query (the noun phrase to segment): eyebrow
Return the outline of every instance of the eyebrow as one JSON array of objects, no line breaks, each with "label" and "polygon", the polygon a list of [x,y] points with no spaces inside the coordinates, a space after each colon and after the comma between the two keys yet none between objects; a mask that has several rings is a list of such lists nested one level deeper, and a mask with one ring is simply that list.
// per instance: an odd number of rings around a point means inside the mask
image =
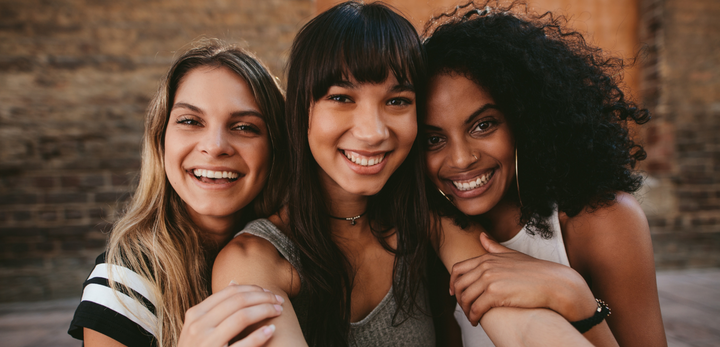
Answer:
[{"label": "eyebrow", "polygon": [[[494,104],[485,104],[479,108],[470,115],[463,123],[463,124],[467,125],[471,123],[480,115],[490,109],[493,109],[498,110],[498,107]],[[425,124],[424,127],[426,130],[440,131],[443,129],[442,128],[435,126],[427,124]]]},{"label": "eyebrow", "polygon": [[[395,85],[388,90],[394,93],[407,91],[411,92],[415,92],[415,89],[413,85],[409,83],[405,83],[403,84],[399,84]],[[358,86],[349,81],[345,80],[342,80],[332,84],[331,86],[335,86],[343,88],[356,89]]]},{"label": "eyebrow", "polygon": [[[241,111],[231,112],[231,117],[255,116],[264,120],[264,118],[260,112],[253,110],[245,110]],[[179,108],[185,108],[190,110],[202,114],[206,114],[203,110],[193,105],[186,103],[180,102],[173,105],[172,110]]]},{"label": "eyebrow", "polygon": [[409,83],[404,83],[406,84],[399,84],[394,86],[389,90],[392,92],[404,92],[406,91],[415,93],[415,89],[413,85]]},{"label": "eyebrow", "polygon": [[480,115],[490,109],[493,109],[498,110],[498,108],[495,104],[491,104],[489,103],[482,106],[472,113],[464,122],[465,125],[469,125],[471,123]]}]

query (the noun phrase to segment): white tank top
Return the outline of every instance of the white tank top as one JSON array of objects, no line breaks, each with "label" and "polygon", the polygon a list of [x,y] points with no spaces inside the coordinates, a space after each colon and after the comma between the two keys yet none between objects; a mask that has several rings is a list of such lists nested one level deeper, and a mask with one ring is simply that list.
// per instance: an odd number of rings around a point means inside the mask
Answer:
[{"label": "white tank top", "polygon": [[[569,261],[565,248],[557,210],[555,210],[552,216],[548,218],[549,225],[553,236],[549,239],[544,239],[539,235],[530,235],[527,231],[527,226],[522,229],[511,239],[501,244],[509,248],[529,255],[535,258],[558,263],[569,266]],[[473,327],[458,304],[455,310],[454,315],[461,329],[463,344],[466,347],[478,347],[495,346],[489,338],[480,325]]]}]

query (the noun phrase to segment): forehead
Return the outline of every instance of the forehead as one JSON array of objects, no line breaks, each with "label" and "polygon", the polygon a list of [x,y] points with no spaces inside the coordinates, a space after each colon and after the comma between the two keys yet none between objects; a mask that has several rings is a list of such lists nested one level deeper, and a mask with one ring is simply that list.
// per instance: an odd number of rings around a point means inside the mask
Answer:
[{"label": "forehead", "polygon": [[463,121],[474,112],[485,105],[490,104],[494,104],[492,97],[482,88],[473,81],[459,74],[441,74],[433,77],[430,82],[427,105],[427,115],[426,122],[431,125],[435,125],[451,123],[454,124]]},{"label": "forehead", "polygon": [[175,104],[180,102],[191,103],[196,106],[202,108],[211,108],[230,107],[240,109],[250,109],[257,110],[259,109],[251,89],[246,80],[230,69],[224,66],[214,67],[202,66],[191,70],[179,81],[173,102]]}]

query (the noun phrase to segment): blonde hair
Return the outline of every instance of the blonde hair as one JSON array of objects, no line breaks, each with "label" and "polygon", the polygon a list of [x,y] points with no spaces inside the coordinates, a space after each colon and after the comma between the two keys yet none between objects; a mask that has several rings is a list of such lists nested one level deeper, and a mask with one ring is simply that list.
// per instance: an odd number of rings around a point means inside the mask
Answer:
[{"label": "blonde hair", "polygon": [[[186,311],[209,296],[209,281],[210,273],[205,251],[202,246],[202,235],[187,213],[183,202],[168,181],[164,167],[164,137],[175,93],[184,76],[193,69],[204,66],[226,67],[239,75],[248,83],[266,123],[272,147],[268,183],[244,212],[249,217],[261,217],[270,215],[278,210],[282,201],[287,174],[283,163],[287,152],[284,116],[284,95],[276,80],[256,57],[243,50],[213,39],[200,41],[176,60],[167,73],[148,109],[143,140],[142,160],[138,186],[124,214],[114,225],[107,249],[107,263],[123,266],[136,272],[148,281],[151,292],[157,299],[155,307],[158,346],[177,346]],[[110,284],[117,294],[119,285],[109,277]],[[127,294],[141,302],[135,293],[131,292]]]}]

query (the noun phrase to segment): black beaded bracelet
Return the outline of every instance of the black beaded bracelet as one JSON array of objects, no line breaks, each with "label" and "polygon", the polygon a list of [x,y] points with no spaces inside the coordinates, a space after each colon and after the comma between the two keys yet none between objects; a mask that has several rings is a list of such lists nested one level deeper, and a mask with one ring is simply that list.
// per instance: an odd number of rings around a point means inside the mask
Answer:
[{"label": "black beaded bracelet", "polygon": [[574,322],[570,322],[572,326],[576,328],[581,334],[586,332],[596,325],[602,322],[605,318],[611,314],[611,310],[607,304],[601,300],[596,298],[597,306],[596,310],[592,316],[586,319],[581,320]]}]

